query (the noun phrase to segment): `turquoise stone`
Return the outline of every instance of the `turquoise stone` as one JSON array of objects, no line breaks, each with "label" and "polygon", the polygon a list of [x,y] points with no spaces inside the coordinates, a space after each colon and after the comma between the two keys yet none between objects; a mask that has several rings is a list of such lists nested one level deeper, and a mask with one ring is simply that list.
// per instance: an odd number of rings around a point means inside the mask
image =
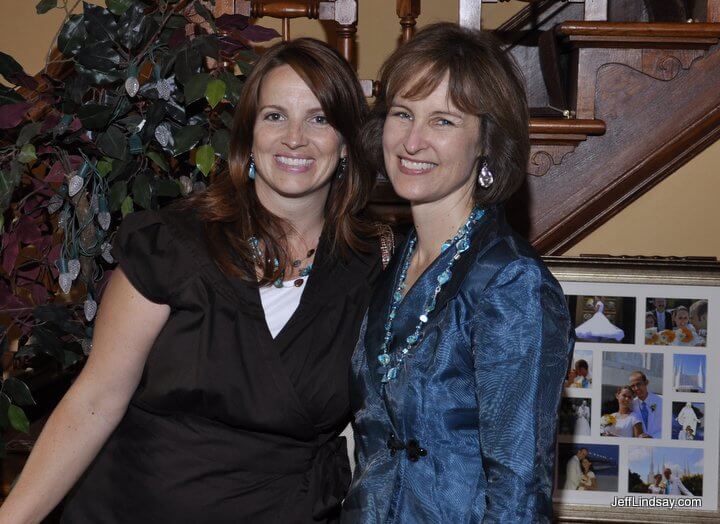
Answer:
[{"label": "turquoise stone", "polygon": [[406,342],[409,344],[415,344],[418,340],[418,334],[416,333],[414,333],[407,337]]},{"label": "turquoise stone", "polygon": [[390,355],[389,355],[385,353],[378,355],[378,360],[381,366],[385,366],[389,365],[390,361]]},{"label": "turquoise stone", "polygon": [[462,238],[457,242],[456,247],[459,253],[461,253],[465,251],[470,247],[470,243],[468,238],[466,236]]},{"label": "turquoise stone", "polygon": [[447,269],[441,273],[437,278],[438,283],[442,285],[443,285],[449,281],[452,275],[451,270]]},{"label": "turquoise stone", "polygon": [[387,370],[385,377],[387,380],[385,381],[387,381],[396,379],[398,371],[398,367],[393,367]]},{"label": "turquoise stone", "polygon": [[396,291],[394,294],[393,298],[395,302],[400,302],[402,299],[402,295],[400,291]]}]

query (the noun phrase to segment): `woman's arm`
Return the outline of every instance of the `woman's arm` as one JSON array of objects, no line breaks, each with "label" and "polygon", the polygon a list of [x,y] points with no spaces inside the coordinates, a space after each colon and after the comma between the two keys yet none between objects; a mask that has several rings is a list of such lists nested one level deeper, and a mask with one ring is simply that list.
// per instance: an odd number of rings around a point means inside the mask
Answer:
[{"label": "woman's arm", "polygon": [[0,509],[0,522],[16,524],[40,522],[61,500],[92,461],[124,415],[131,397],[138,385],[147,356],[158,334],[169,317],[170,307],[151,302],[138,293],[119,268],[114,272],[103,297],[96,323],[93,341],[93,349],[82,372],[49,418],[14,488]]},{"label": "woman's arm", "polygon": [[595,475],[593,473],[592,476],[590,478],[590,487],[587,489],[592,490],[597,490],[597,480]]},{"label": "woman's arm", "polygon": [[638,422],[633,425],[633,437],[636,438],[640,438],[644,436],[643,427],[642,422]]},{"label": "woman's arm", "polygon": [[530,523],[551,516],[557,414],[564,378],[568,368],[572,345],[572,332],[564,296],[559,286],[539,262],[531,259],[520,259],[506,266],[487,288],[477,308],[473,326],[472,343],[475,362],[476,392],[479,411],[479,434],[486,484],[476,495],[474,514],[484,514],[484,522]]}]

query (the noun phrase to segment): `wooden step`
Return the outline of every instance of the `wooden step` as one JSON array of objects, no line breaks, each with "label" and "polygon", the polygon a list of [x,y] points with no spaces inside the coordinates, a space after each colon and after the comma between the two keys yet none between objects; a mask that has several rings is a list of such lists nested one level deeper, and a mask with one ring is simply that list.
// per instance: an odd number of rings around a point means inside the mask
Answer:
[{"label": "wooden step", "polygon": [[687,23],[683,24],[673,23],[615,22],[591,21],[570,21],[559,24],[555,30],[557,35],[566,42],[577,48],[599,47],[606,48],[660,49],[664,48],[677,49],[707,49],[720,41],[720,24],[714,23]]}]

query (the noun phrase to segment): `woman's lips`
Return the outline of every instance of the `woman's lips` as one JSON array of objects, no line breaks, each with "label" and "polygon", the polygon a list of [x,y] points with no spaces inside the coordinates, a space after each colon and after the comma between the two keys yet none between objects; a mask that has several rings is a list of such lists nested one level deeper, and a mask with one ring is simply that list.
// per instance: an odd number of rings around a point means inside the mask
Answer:
[{"label": "woman's lips", "polygon": [[416,176],[425,174],[433,170],[438,165],[434,163],[416,160],[411,160],[403,157],[399,157],[398,166],[399,164],[399,169],[403,174]]},{"label": "woman's lips", "polygon": [[303,173],[309,171],[313,165],[315,161],[314,159],[306,157],[296,157],[281,155],[275,155],[274,158],[276,166],[280,169],[292,173]]}]

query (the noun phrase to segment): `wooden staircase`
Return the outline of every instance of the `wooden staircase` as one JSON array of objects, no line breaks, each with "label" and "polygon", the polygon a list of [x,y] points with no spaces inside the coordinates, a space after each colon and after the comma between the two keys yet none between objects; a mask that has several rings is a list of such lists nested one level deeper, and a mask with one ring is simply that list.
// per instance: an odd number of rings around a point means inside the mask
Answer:
[{"label": "wooden staircase", "polygon": [[[720,0],[525,0],[528,5],[495,31],[524,72],[531,114],[530,133],[532,145],[526,184],[508,205],[509,220],[544,254],[560,254],[715,141],[720,135]],[[222,0],[216,4],[216,10],[282,18],[285,37],[289,37],[289,18],[304,16],[337,21],[338,49],[352,62],[358,2],[349,0],[322,1]],[[388,181],[380,180],[372,198],[371,207],[390,221],[409,221],[408,205],[395,195]],[[412,37],[421,8],[421,0],[395,0],[402,42]],[[459,0],[459,22],[467,27],[480,27],[482,5],[503,0]],[[375,82],[362,81],[368,95],[378,88]]]}]

